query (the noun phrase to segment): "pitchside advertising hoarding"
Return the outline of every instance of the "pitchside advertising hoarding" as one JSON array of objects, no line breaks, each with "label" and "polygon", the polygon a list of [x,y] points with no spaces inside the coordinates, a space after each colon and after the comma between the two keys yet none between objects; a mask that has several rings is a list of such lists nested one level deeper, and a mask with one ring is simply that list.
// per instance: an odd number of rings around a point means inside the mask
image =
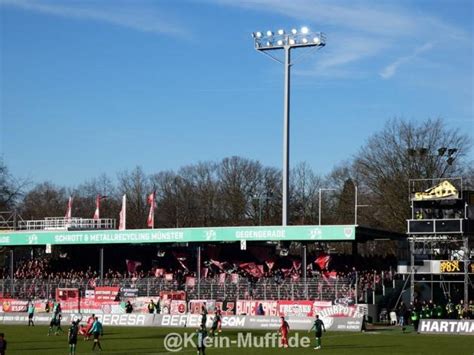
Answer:
[{"label": "pitchside advertising hoarding", "polygon": [[419,325],[418,329],[420,333],[431,334],[440,334],[463,335],[474,335],[474,320],[452,320],[430,319],[422,319]]},{"label": "pitchside advertising hoarding", "polygon": [[[211,300],[194,300],[187,302],[183,300],[167,300],[163,302],[165,314],[147,314],[147,306],[149,298],[139,297],[133,301],[136,306],[133,314],[126,314],[122,303],[97,301],[93,299],[81,300],[81,308],[79,312],[77,304],[62,303],[64,322],[77,318],[87,319],[87,314],[94,313],[102,319],[104,325],[121,326],[199,327],[201,320],[201,312],[203,305],[208,310],[207,327],[211,326],[214,319],[214,312],[218,308],[222,310],[222,327],[234,329],[263,329],[274,330],[280,327],[280,316],[285,316],[292,330],[306,330],[311,328],[316,314],[323,320],[327,329],[345,331],[360,331],[362,326],[362,320],[367,311],[367,305],[333,305],[329,302],[313,301],[253,301],[241,300],[226,302]],[[28,302],[14,299],[2,299],[2,313],[0,313],[0,323],[11,324],[20,324],[27,321],[26,313]],[[39,324],[48,324],[51,316],[44,313],[45,300],[37,300],[35,304],[37,311],[35,315],[35,321]],[[261,303],[266,315],[257,315],[257,309]]]},{"label": "pitchside advertising hoarding", "polygon": [[[160,327],[181,328],[190,328],[194,330],[200,326],[201,322],[201,315],[195,314],[172,315],[152,314],[96,314],[104,326]],[[279,317],[275,316],[234,316],[222,316],[222,329],[244,329],[267,330],[278,330],[281,325],[281,321]],[[362,318],[350,318],[346,317],[332,318],[327,318],[321,317],[327,330],[352,331],[360,331],[362,327]],[[286,318],[292,330],[310,330],[315,319],[311,317],[300,317],[290,316]],[[28,317],[27,313],[2,313],[0,316],[0,324],[28,324]],[[62,318],[63,324],[67,324],[74,320],[81,319],[84,321],[91,315],[83,313],[65,313]],[[51,316],[44,314],[34,316],[35,325],[45,325],[50,323]],[[213,316],[209,316],[207,320],[206,327],[212,327]]]},{"label": "pitchside advertising hoarding", "polygon": [[81,231],[34,231],[1,233],[0,238],[0,246],[39,245],[70,245],[93,244],[138,243],[212,242],[247,241],[266,241],[271,240],[275,241],[288,240],[322,240],[331,241],[355,239],[355,225],[327,225],[325,226],[284,226],[238,227],[156,229]]}]

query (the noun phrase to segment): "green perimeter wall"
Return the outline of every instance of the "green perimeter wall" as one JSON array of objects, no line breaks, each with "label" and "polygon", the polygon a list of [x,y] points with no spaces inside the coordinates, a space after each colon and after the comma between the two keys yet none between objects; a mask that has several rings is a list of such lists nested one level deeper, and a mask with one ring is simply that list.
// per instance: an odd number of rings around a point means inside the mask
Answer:
[{"label": "green perimeter wall", "polygon": [[219,227],[160,229],[110,230],[68,231],[61,230],[53,231],[21,231],[0,233],[0,246],[42,245],[116,244],[120,243],[131,244],[138,243],[213,242],[264,241],[334,241],[355,240],[355,225],[327,225],[321,226],[313,225],[311,226],[284,226],[236,227]]}]

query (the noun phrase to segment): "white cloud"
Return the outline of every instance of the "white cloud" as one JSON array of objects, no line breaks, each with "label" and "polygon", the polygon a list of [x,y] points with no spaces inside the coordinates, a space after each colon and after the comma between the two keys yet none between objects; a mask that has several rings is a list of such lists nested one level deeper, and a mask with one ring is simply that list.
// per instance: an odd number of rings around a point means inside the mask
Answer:
[{"label": "white cloud", "polygon": [[[384,78],[388,78],[394,75],[401,64],[407,65],[418,55],[428,50],[431,42],[436,41],[471,45],[472,38],[463,30],[425,12],[420,13],[394,2],[382,2],[362,0],[345,1],[331,0],[238,0],[205,0],[222,6],[237,7],[260,12],[273,13],[294,19],[303,24],[318,24],[313,30],[322,30],[328,34],[327,45],[314,68],[313,75],[325,75],[329,72],[338,73],[343,73],[349,76],[359,76],[359,72],[351,69],[351,64],[368,59],[384,60],[387,52],[402,51],[400,58],[389,65],[379,74]],[[428,43],[411,53],[403,53],[404,48],[413,48],[416,43]],[[378,68],[376,63],[371,70]],[[327,71],[322,71],[323,66]],[[404,46],[399,45],[404,42]]]},{"label": "white cloud", "polygon": [[433,48],[433,42],[428,42],[423,45],[418,47],[409,55],[400,57],[396,60],[388,65],[380,72],[380,76],[384,79],[388,79],[391,78],[402,64],[406,64],[416,58],[421,54]]},{"label": "white cloud", "polygon": [[96,21],[110,23],[119,26],[130,28],[138,31],[177,36],[183,36],[187,33],[181,26],[178,26],[169,20],[169,14],[162,14],[156,6],[148,6],[143,2],[104,1],[98,2],[49,1],[43,0],[36,1],[28,0],[0,0],[0,5],[14,7],[29,11],[37,12],[55,16]]}]

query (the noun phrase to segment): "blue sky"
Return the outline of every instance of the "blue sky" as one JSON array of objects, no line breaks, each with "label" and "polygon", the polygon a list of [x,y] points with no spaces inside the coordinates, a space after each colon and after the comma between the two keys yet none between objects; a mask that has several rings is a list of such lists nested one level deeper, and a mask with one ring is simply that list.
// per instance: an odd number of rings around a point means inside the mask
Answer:
[{"label": "blue sky", "polygon": [[381,129],[388,118],[399,117],[414,120],[443,117],[450,128],[459,128],[474,136],[473,60],[473,2],[469,0],[368,1],[264,0],[88,1],[0,0],[1,22],[0,40],[1,44],[1,154],[13,174],[37,182],[47,180],[61,185],[72,186],[106,173],[113,178],[117,172],[140,165],[147,173],[176,169],[184,165],[236,155],[258,160],[267,166],[282,166],[283,67],[253,49],[252,31],[307,26],[312,30],[326,32],[327,46],[298,63],[292,68],[291,129],[291,165],[306,161],[318,174],[326,174],[337,164],[353,156],[371,134]]}]

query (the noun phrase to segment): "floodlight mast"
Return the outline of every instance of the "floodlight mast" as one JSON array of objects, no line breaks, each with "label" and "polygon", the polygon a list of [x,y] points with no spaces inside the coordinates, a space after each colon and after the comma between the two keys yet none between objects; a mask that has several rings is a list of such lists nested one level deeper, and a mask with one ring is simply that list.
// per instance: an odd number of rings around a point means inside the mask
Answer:
[{"label": "floodlight mast", "polygon": [[[263,32],[253,32],[255,50],[267,55],[277,62],[284,64],[285,71],[284,92],[284,114],[283,137],[283,160],[282,189],[282,225],[286,226],[288,222],[288,203],[289,181],[289,153],[290,115],[290,68],[295,63],[291,61],[291,49],[298,48],[312,47],[316,50],[325,46],[326,42],[326,37],[322,32],[313,33],[306,27],[302,27],[299,31],[294,28],[288,33],[281,29],[276,32],[271,31]],[[277,50],[284,50],[284,61],[280,60],[270,53]]]}]

